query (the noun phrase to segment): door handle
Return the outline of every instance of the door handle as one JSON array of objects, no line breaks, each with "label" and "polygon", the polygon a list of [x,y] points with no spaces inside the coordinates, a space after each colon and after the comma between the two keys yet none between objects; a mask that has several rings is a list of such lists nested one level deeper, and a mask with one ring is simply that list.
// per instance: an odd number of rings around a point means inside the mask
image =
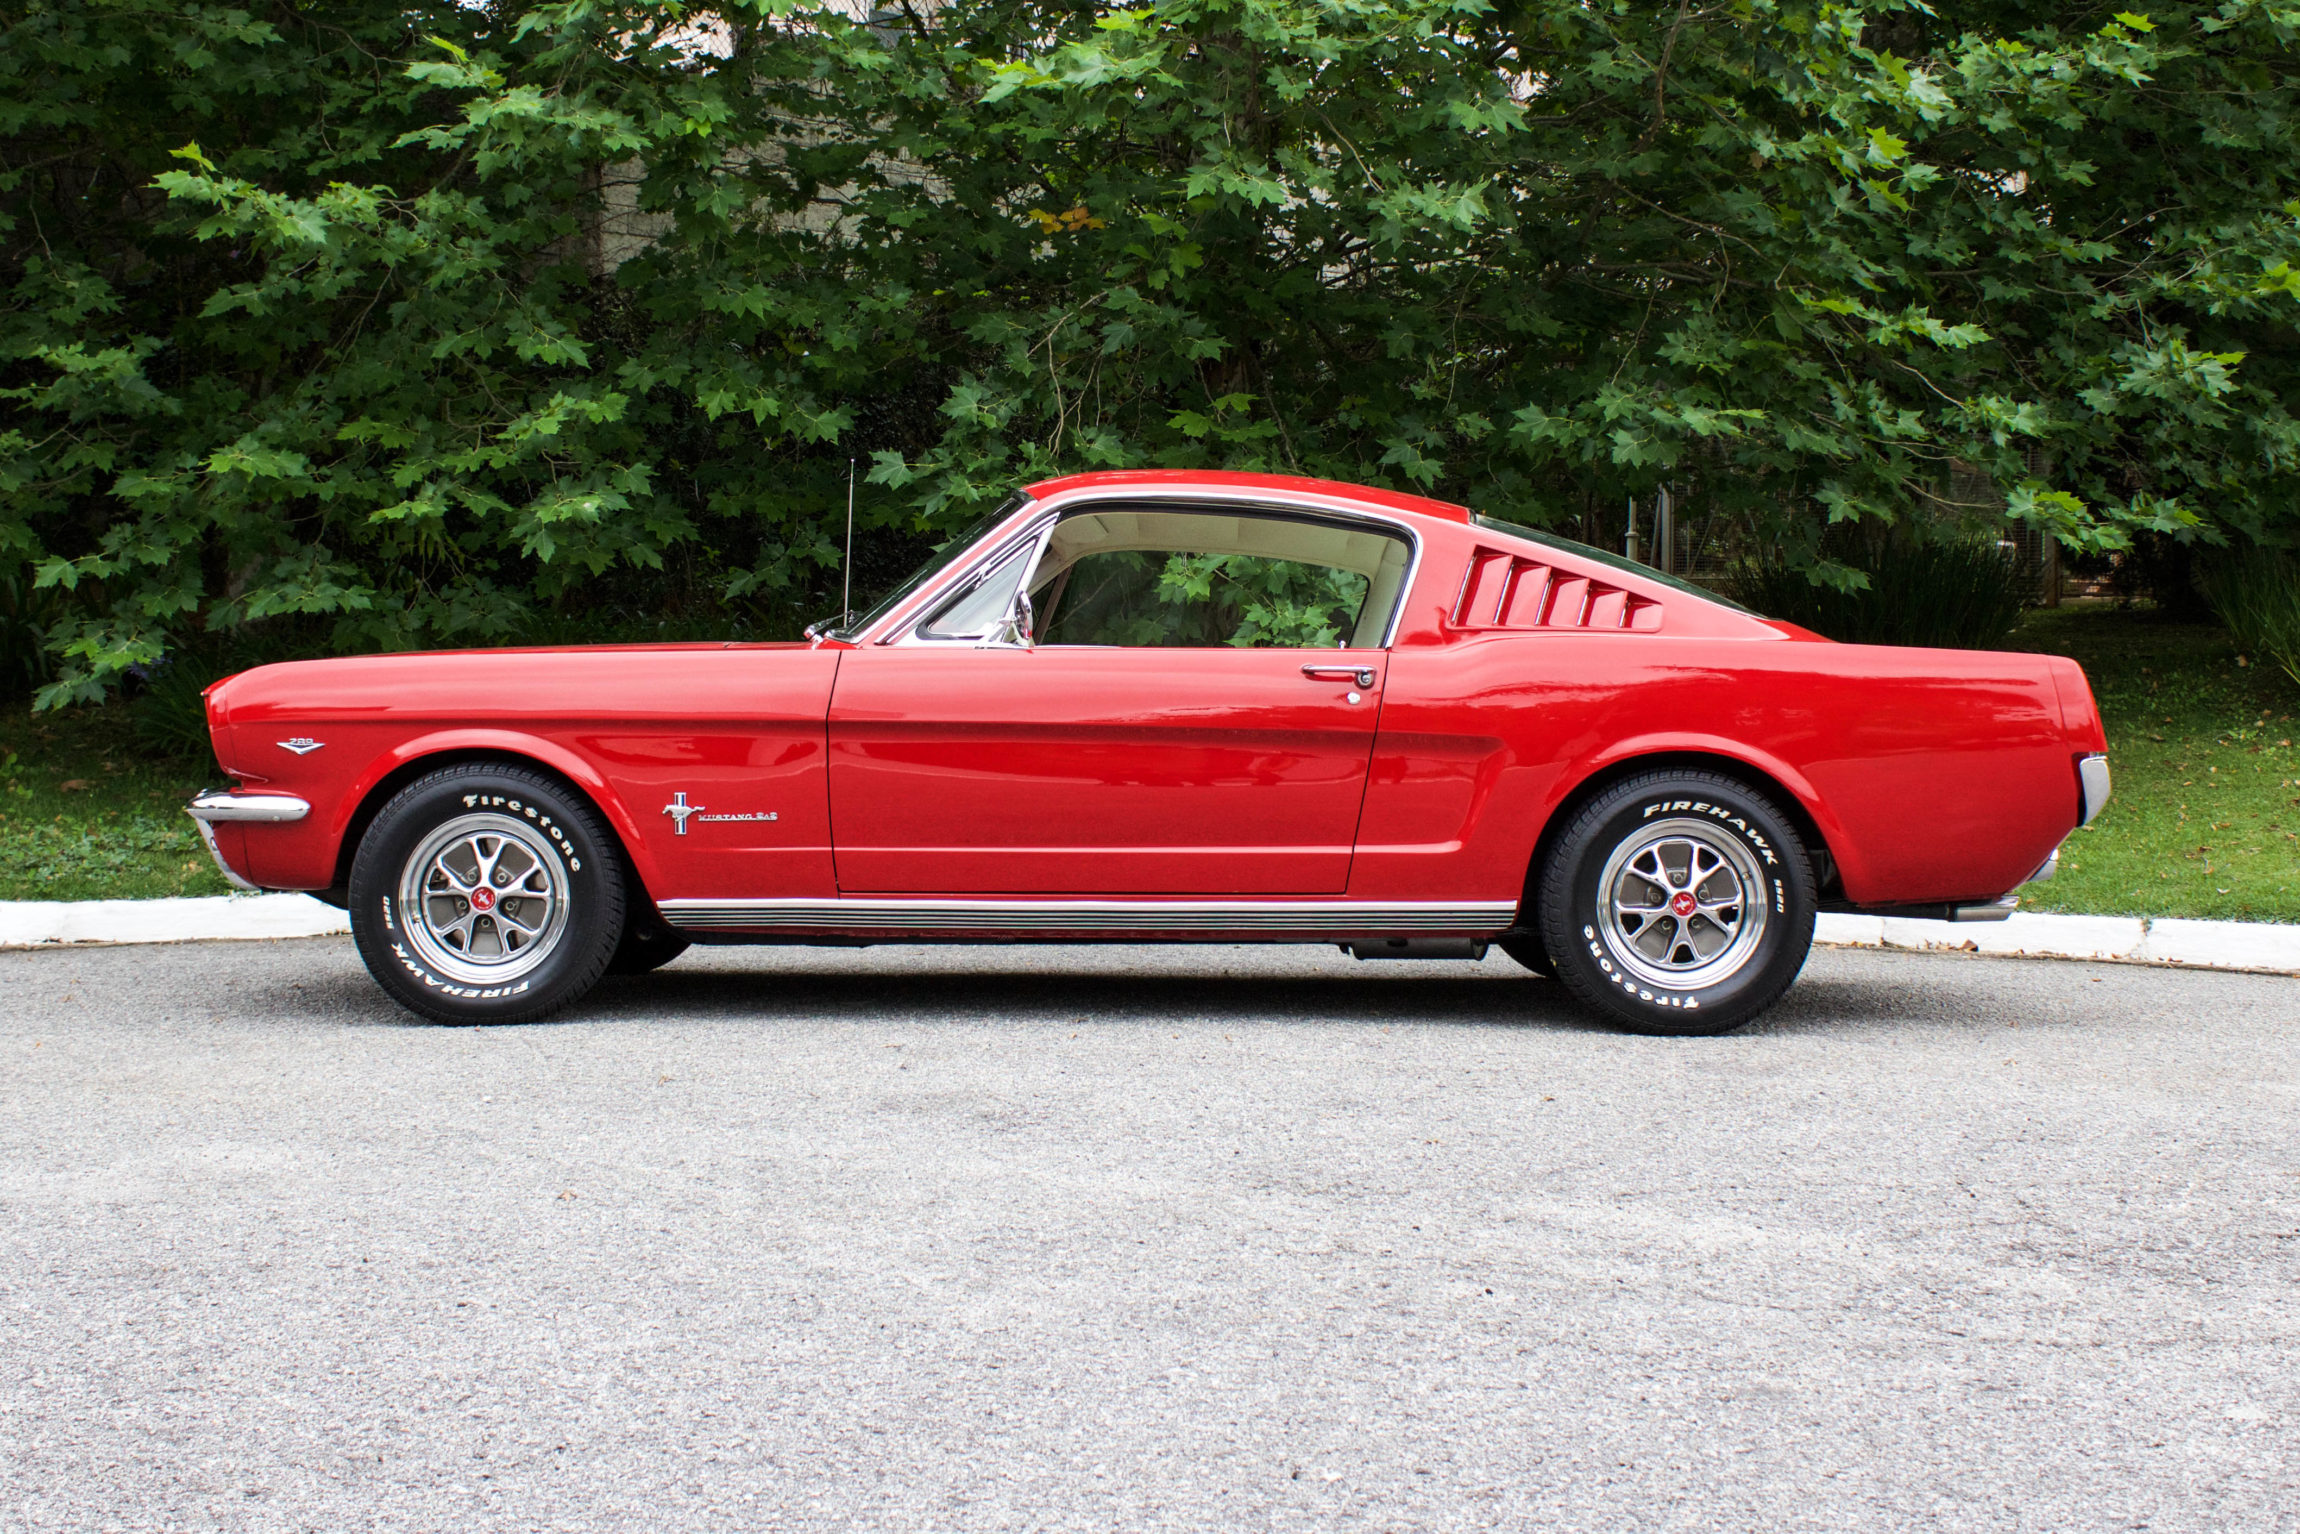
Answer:
[{"label": "door handle", "polygon": [[1369,666],[1356,666],[1305,664],[1300,668],[1303,675],[1316,680],[1353,681],[1361,688],[1370,688],[1375,684],[1376,670]]}]

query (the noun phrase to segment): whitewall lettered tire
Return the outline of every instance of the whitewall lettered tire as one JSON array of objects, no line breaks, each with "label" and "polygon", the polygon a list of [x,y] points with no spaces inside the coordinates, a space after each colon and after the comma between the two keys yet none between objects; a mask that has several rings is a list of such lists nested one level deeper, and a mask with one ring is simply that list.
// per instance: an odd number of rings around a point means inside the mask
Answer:
[{"label": "whitewall lettered tire", "polygon": [[1769,1008],[1795,980],[1810,950],[1818,896],[1808,854],[1792,823],[1767,797],[1720,773],[1682,771],[1649,773],[1611,786],[1583,808],[1553,847],[1543,872],[1539,900],[1541,930],[1559,979],[1582,1001],[1625,1030],[1658,1035],[1703,1035],[1727,1032]]},{"label": "whitewall lettered tire", "polygon": [[395,795],[368,829],[355,854],[349,887],[349,913],[356,942],[371,974],[396,1000],[425,1018],[446,1023],[510,1023],[537,1020],[583,997],[605,972],[625,933],[625,893],[619,853],[592,807],[556,780],[529,768],[485,763],[450,766],[420,778]]}]

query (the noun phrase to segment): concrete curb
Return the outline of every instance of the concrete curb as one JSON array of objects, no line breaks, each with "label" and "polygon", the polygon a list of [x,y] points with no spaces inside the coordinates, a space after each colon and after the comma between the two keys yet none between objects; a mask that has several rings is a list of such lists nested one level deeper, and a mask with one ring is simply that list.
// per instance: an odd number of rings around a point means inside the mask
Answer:
[{"label": "concrete curb", "polygon": [[1964,923],[1824,914],[1817,919],[1815,942],[1836,946],[1972,952],[1986,955],[2040,957],[2196,967],[2300,975],[2300,925],[2176,919],[2018,913],[1998,923]]},{"label": "concrete curb", "polygon": [[123,944],[240,939],[269,939],[344,934],[350,930],[346,913],[303,894],[269,894],[138,900],[0,902],[0,950],[83,944]]},{"label": "concrete curb", "polygon": [[[1972,924],[1825,914],[1817,918],[1816,941],[1824,945],[2056,958],[2300,974],[2300,925],[2018,913],[2004,922]],[[288,938],[347,934],[347,914],[305,895],[273,894],[166,899],[63,902],[0,902],[0,950],[76,945]]]}]

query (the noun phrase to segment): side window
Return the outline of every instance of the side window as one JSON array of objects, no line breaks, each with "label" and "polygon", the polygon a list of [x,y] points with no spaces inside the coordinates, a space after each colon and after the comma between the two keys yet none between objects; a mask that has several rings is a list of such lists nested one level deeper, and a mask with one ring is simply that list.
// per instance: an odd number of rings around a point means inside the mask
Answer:
[{"label": "side window", "polygon": [[1012,603],[1021,556],[1019,552],[1004,559],[953,596],[915,630],[921,638],[943,640],[978,640],[989,636],[1006,615]]},{"label": "side window", "polygon": [[1367,527],[1263,515],[1111,509],[1078,513],[1057,524],[1031,583],[1040,644],[1157,647],[1318,648],[1381,645],[1411,553],[1403,539]]}]

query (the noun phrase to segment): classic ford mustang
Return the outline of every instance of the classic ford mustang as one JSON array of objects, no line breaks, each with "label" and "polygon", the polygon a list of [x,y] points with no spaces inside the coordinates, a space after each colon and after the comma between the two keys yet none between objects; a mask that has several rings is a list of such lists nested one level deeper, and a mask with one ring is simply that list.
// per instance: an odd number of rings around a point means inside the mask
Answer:
[{"label": "classic ford mustang", "polygon": [[2080,667],[2058,657],[1839,645],[1614,556],[1432,500],[1318,480],[1225,473],[1120,472],[1034,484],[864,616],[796,643],[719,643],[379,655],[265,666],[219,682],[207,695],[215,751],[237,784],[190,805],[224,873],[241,887],[310,891],[348,908],[360,953],[383,988],[422,1017],[456,1023],[529,1021],[577,1001],[606,973],[651,970],[695,942],[1272,941],[1337,943],[1360,958],[1477,957],[1492,943],[1620,1027],[1657,1034],[1721,1033],[1764,1011],[1799,974],[1819,910],[1860,910],[1978,921],[2002,916],[2109,794],[2102,725]]}]

